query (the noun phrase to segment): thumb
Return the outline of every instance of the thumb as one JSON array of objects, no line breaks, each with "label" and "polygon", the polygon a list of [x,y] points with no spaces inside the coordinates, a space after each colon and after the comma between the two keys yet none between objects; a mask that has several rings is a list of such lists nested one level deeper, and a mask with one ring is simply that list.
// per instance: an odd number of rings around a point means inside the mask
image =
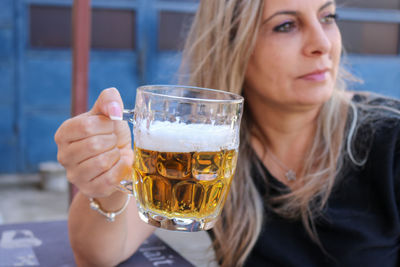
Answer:
[{"label": "thumb", "polygon": [[123,102],[120,95],[118,90],[115,88],[109,88],[103,90],[99,96],[91,110],[89,112],[90,115],[96,115],[101,114],[106,116],[113,120],[122,120],[123,112]]}]

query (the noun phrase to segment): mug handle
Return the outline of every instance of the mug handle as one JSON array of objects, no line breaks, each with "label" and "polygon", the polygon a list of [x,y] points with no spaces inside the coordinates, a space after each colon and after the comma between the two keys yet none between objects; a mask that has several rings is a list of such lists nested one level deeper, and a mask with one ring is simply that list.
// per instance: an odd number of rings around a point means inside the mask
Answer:
[{"label": "mug handle", "polygon": [[131,123],[134,124],[134,118],[135,110],[133,109],[123,109],[123,115],[122,119]]},{"label": "mug handle", "polygon": [[[133,181],[132,176],[134,172],[133,168],[129,168],[131,169],[122,176],[125,177],[121,180],[119,182],[116,186],[117,189],[121,191],[130,195],[134,195],[133,185]],[[128,121],[134,125],[134,116],[135,112],[134,109],[124,109],[123,111],[123,115],[122,120]],[[126,178],[127,176],[131,177],[128,181]],[[110,118],[113,120],[117,120],[119,119]]]}]

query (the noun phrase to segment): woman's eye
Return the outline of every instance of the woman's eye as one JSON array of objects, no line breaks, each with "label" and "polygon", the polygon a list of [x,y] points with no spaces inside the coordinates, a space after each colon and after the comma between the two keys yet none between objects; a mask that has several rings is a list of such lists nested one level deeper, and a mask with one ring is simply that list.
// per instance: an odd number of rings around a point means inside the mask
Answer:
[{"label": "woman's eye", "polygon": [[337,18],[338,20],[338,15],[336,14],[330,14],[328,15],[323,17],[321,20],[322,23],[329,24],[336,22]]},{"label": "woman's eye", "polygon": [[274,27],[273,31],[276,32],[289,32],[295,28],[295,23],[293,22],[286,22],[282,24],[275,27]]}]

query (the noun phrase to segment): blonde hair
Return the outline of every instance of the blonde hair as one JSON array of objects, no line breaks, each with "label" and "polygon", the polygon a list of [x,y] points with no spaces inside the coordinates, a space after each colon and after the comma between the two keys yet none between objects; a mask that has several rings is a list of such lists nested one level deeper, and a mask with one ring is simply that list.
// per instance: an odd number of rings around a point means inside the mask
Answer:
[{"label": "blonde hair", "polygon": [[[184,83],[191,85],[218,89],[241,94],[247,65],[255,44],[261,21],[264,4],[264,0],[201,0],[185,45],[180,73]],[[313,223],[315,218],[322,210],[332,190],[340,166],[344,145],[345,119],[350,101],[345,92],[345,78],[351,76],[341,68],[338,76],[337,85],[331,98],[323,107],[318,119],[318,126],[314,142],[307,156],[303,173],[304,186],[298,188],[293,191],[271,200],[274,204],[274,211],[288,218],[301,218],[307,231],[315,242],[319,243]],[[242,266],[255,244],[259,235],[264,217],[263,200],[254,183],[251,171],[254,163],[259,162],[250,144],[250,135],[257,135],[257,126],[245,107],[241,130],[241,140],[237,170],[224,208],[221,214],[221,218],[213,229],[214,244],[217,260],[222,266]]]}]

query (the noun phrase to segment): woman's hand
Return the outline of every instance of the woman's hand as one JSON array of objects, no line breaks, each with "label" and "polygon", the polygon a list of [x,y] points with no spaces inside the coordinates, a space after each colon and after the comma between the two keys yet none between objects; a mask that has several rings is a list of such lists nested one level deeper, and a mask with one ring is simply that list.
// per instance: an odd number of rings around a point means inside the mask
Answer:
[{"label": "woman's hand", "polygon": [[117,118],[122,118],[123,103],[119,93],[115,88],[110,88],[102,91],[92,109],[86,113],[74,117],[66,121],[60,126],[55,135],[55,141],[58,146],[58,161],[65,167],[68,180],[77,187],[84,194],[90,197],[106,197],[112,194],[116,189],[115,185],[120,180],[130,175],[133,158],[133,152],[131,146],[131,138],[130,129],[126,121],[111,120],[110,117]]}]

